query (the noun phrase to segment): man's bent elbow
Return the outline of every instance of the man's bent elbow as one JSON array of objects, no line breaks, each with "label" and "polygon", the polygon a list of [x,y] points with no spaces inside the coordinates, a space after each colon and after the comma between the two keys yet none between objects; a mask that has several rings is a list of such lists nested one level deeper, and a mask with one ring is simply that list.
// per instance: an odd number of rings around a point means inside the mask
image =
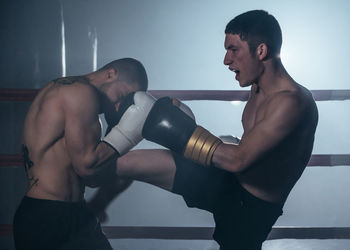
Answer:
[{"label": "man's bent elbow", "polygon": [[84,157],[86,158],[81,158],[74,163],[73,161],[73,167],[77,175],[81,177],[83,179],[88,179],[94,176],[96,171],[96,168],[94,168],[95,162],[96,162],[94,158],[90,157]]},{"label": "man's bent elbow", "polygon": [[85,180],[86,179],[90,179],[95,175],[95,171],[91,168],[84,166],[79,166],[74,168],[75,171],[78,176]]},{"label": "man's bent elbow", "polygon": [[212,163],[217,167],[233,173],[239,173],[244,171],[247,167],[247,163],[245,155],[240,149],[238,145],[227,144],[223,143],[218,148],[215,152],[212,159]]},{"label": "man's bent elbow", "polygon": [[102,173],[101,173],[95,169],[86,167],[86,168],[75,169],[76,174],[80,177],[85,185],[91,188],[95,188],[100,186],[102,185],[104,181],[104,177]]},{"label": "man's bent elbow", "polygon": [[225,159],[220,163],[216,164],[214,164],[218,167],[230,172],[235,173],[239,173],[243,172],[247,169],[247,165],[243,159],[239,157],[230,157]]},{"label": "man's bent elbow", "polygon": [[239,160],[236,159],[236,160],[229,162],[225,168],[226,169],[230,172],[235,173],[240,173],[244,171],[245,171],[246,167],[243,161]]}]

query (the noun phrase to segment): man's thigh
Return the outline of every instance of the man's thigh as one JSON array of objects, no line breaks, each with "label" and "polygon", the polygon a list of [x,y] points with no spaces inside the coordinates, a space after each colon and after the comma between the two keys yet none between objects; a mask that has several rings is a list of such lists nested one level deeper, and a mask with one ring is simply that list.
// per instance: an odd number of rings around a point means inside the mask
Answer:
[{"label": "man's thigh", "polygon": [[169,150],[155,149],[146,149],[142,150],[137,150],[131,151],[121,157],[117,161],[117,175],[144,182],[157,186],[166,190],[170,191],[172,190],[176,168],[174,160],[172,154]]},{"label": "man's thigh", "polygon": [[176,166],[176,171],[174,179],[172,192],[182,195],[188,206],[203,209],[212,212],[214,208],[220,203],[222,199],[227,199],[228,197],[231,199],[239,198],[239,190],[235,188],[236,180],[232,174],[226,171],[214,167],[208,168],[192,162],[179,155],[175,154],[173,155]]},{"label": "man's thigh", "polygon": [[[96,224],[94,228],[87,229],[81,230],[83,231],[79,234],[75,235],[70,238],[70,240],[66,241],[60,249],[63,250],[97,250],[95,249],[102,250],[112,250],[112,248],[108,240],[102,231],[100,224],[98,224],[100,223]],[[88,224],[87,227],[89,227]]]},{"label": "man's thigh", "polygon": [[273,225],[282,213],[282,205],[270,203],[262,200],[252,195],[242,188],[240,202],[228,200],[223,200],[221,204],[215,208],[214,219],[216,223],[216,229],[214,234],[214,238],[219,244],[222,250],[229,249],[241,249],[252,250],[261,249],[262,244],[266,239]]}]

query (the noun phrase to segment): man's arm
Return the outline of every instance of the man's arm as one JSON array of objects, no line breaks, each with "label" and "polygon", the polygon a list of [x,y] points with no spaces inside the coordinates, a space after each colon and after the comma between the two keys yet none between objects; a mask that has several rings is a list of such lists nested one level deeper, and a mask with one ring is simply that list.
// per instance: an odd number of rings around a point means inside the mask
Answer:
[{"label": "man's arm", "polygon": [[133,180],[125,178],[121,178],[116,175],[108,176],[100,186],[94,195],[87,203],[88,208],[96,215],[101,222],[105,222],[107,219],[106,209],[111,202],[121,193],[125,190],[132,184]]},{"label": "man's arm", "polygon": [[271,100],[267,107],[264,118],[255,125],[253,129],[243,135],[239,145],[226,144],[222,144],[216,149],[211,162],[217,167],[233,172],[241,172],[246,170],[260,159],[267,153],[274,149],[277,146],[296,129],[304,115],[305,107],[305,103],[296,94],[284,92],[279,94]]},{"label": "man's arm", "polygon": [[78,83],[65,87],[62,107],[65,114],[65,141],[68,153],[70,155],[73,167],[79,176],[84,177],[91,177],[111,164],[115,164],[117,154],[115,150],[100,140],[101,136],[101,127],[98,116],[100,107],[97,93],[91,86]]}]

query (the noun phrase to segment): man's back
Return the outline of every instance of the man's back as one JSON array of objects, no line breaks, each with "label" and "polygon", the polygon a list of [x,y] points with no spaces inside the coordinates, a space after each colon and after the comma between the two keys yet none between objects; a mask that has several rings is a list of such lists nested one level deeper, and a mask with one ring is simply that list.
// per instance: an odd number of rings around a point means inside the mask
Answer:
[{"label": "man's back", "polygon": [[69,104],[64,100],[68,98],[66,93],[73,88],[79,89],[81,83],[62,84],[62,82],[56,81],[49,84],[41,90],[33,102],[27,114],[24,125],[23,136],[23,144],[28,153],[29,160],[32,164],[26,164],[28,175],[29,186],[27,195],[31,197],[37,198],[70,201],[80,201],[83,197],[84,187],[81,183],[79,176],[75,173],[66,145],[65,131],[66,121],[66,110]]},{"label": "man's back", "polygon": [[[291,120],[288,134],[284,135],[278,143],[272,147],[272,149],[261,156],[260,160],[252,164],[249,170],[239,174],[238,177],[242,185],[250,192],[262,199],[273,202],[284,203],[290,191],[301,175],[307,164],[312,151],[314,139],[314,135],[318,119],[318,114],[316,105],[311,94],[308,90],[292,81],[286,81],[282,88],[267,96],[264,96],[256,90],[256,86],[252,87],[251,96],[245,108],[243,115],[242,121],[244,129],[244,134],[251,132],[257,126],[266,126],[260,131],[269,130],[268,126],[274,125],[276,136],[278,137],[279,129],[283,130],[286,128],[275,125],[278,120],[290,119],[291,116],[296,118]],[[282,113],[281,108],[288,99],[293,99],[290,109],[290,113]],[[271,120],[268,122],[264,121]]]}]

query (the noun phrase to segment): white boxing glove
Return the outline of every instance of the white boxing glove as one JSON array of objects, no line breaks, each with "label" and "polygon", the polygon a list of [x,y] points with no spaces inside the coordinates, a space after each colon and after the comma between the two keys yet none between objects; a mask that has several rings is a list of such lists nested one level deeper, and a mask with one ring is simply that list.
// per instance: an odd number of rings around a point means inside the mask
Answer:
[{"label": "white boxing glove", "polygon": [[156,100],[155,98],[146,92],[139,91],[134,93],[133,99],[134,103],[125,111],[117,125],[113,127],[111,131],[104,137],[103,141],[107,143],[117,150],[120,155],[123,155],[136,145],[143,139],[142,134],[142,129],[145,121]]}]

